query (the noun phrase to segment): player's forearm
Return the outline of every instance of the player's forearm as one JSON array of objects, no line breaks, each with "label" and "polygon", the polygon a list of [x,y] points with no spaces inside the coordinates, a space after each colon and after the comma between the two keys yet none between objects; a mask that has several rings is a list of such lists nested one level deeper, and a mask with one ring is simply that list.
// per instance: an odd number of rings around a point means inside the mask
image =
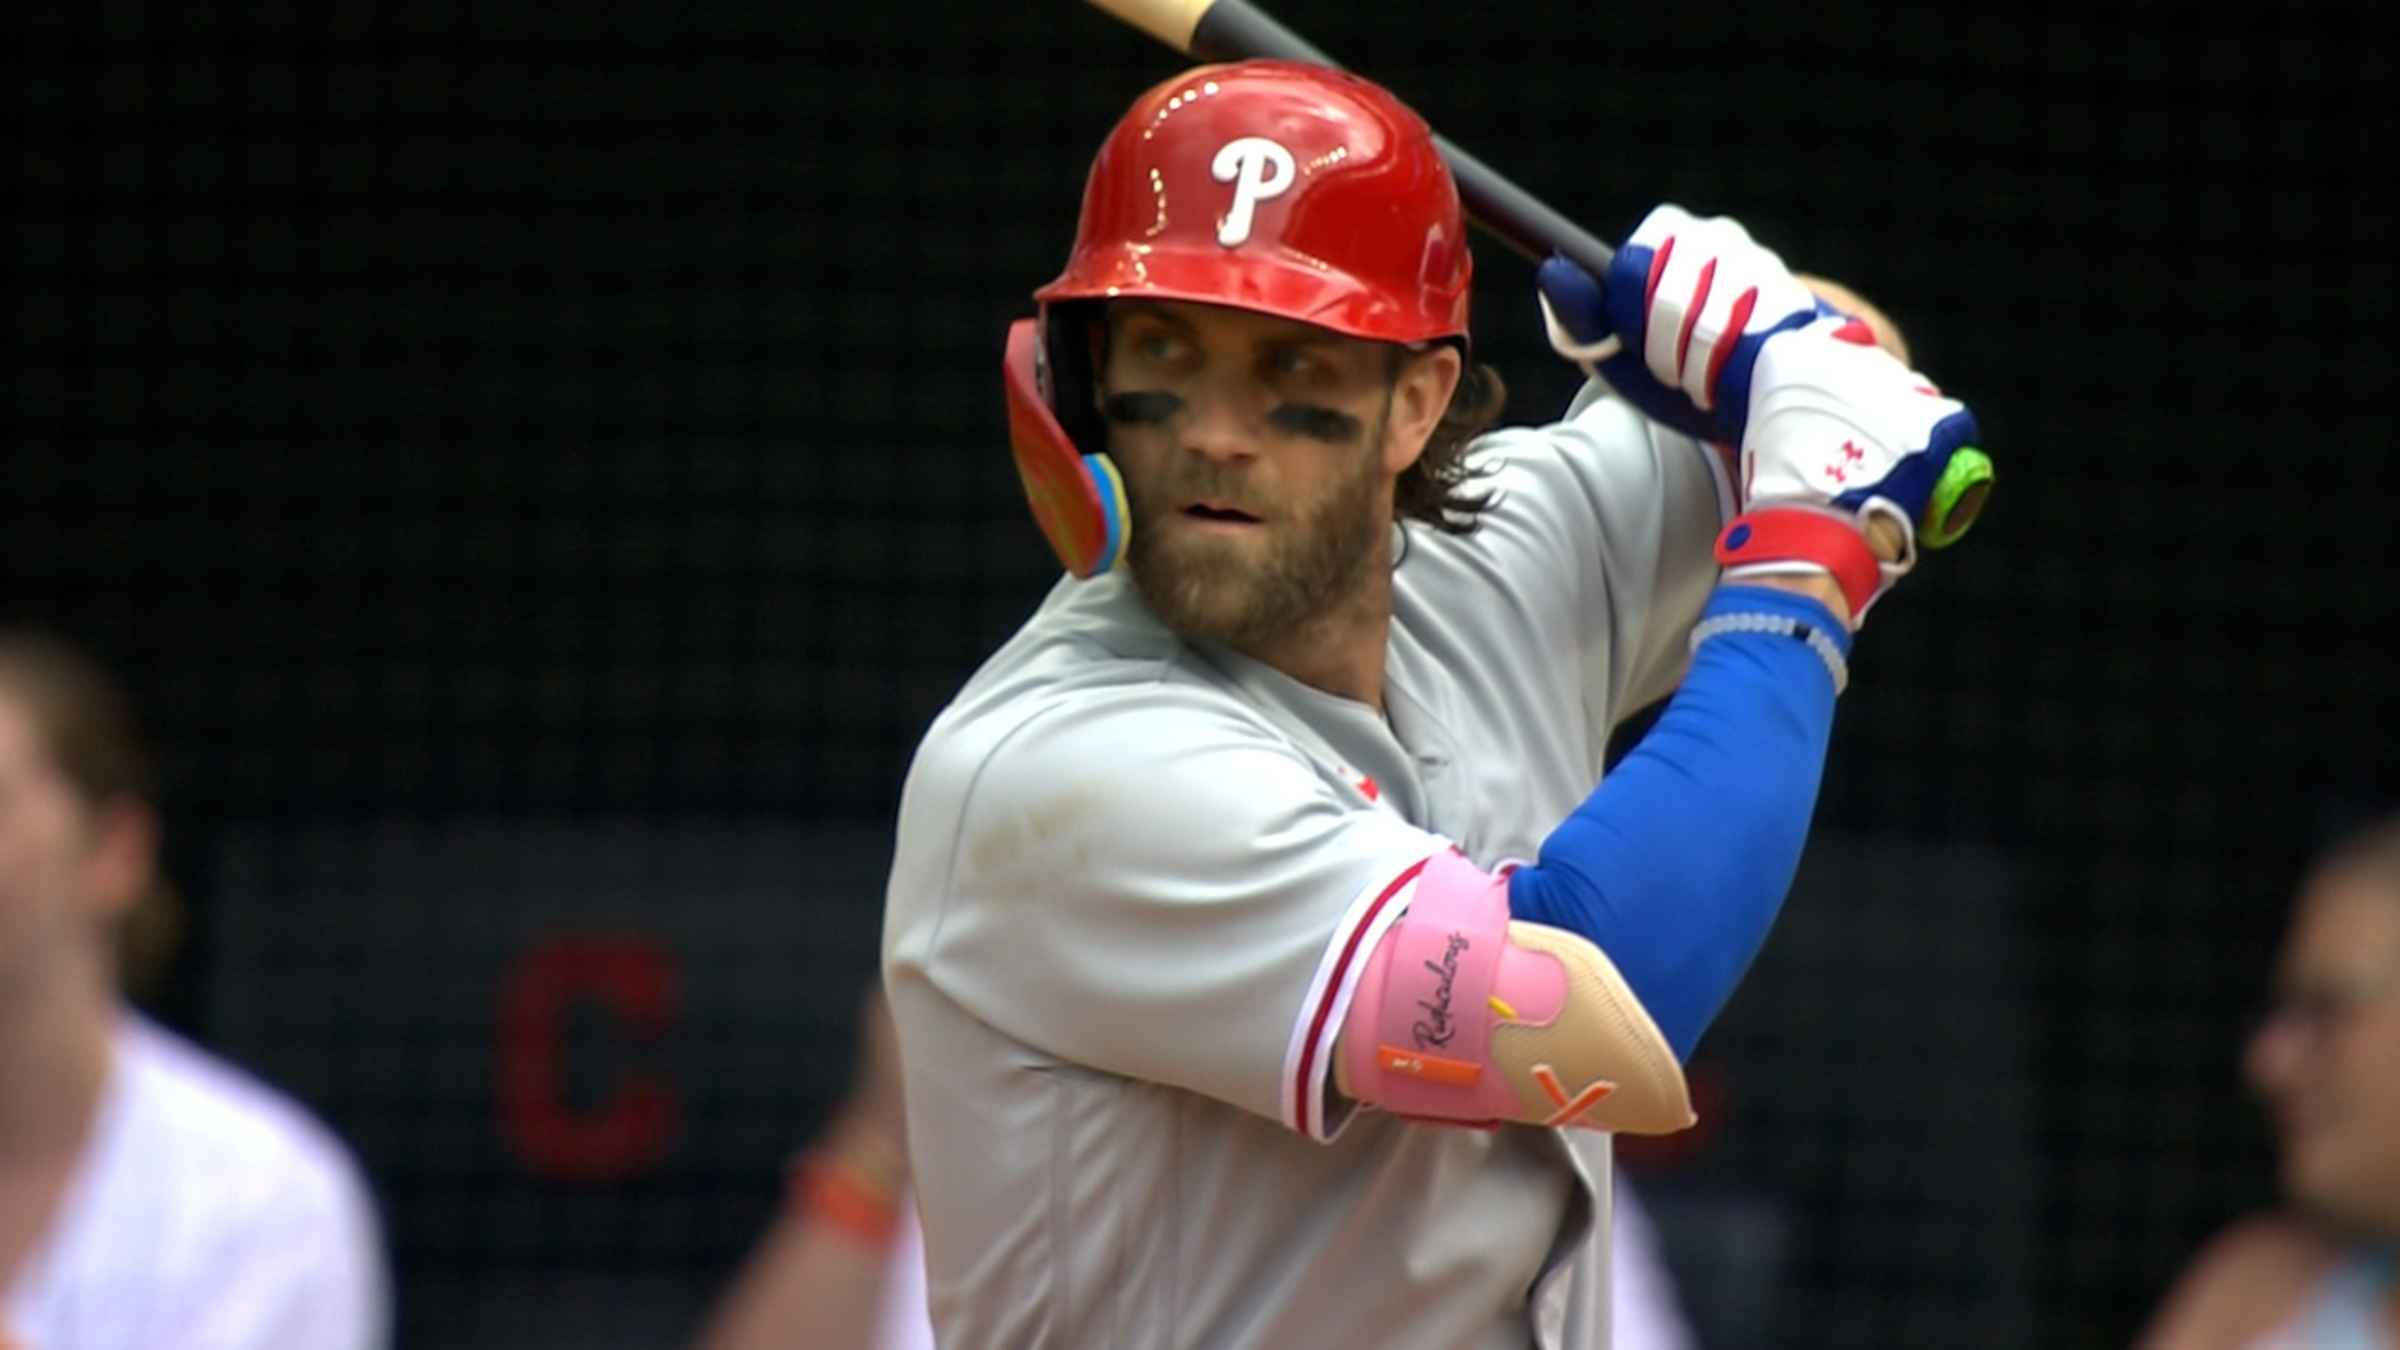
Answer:
[{"label": "player's forearm", "polygon": [[853,1350],[872,1344],[889,1256],[792,1214],[780,1219],[726,1296],[695,1350]]},{"label": "player's forearm", "polygon": [[[1829,743],[1836,689],[1823,655],[1794,634],[1737,630],[1700,642],[1689,675],[1649,733],[1577,810],[1544,841],[1539,862],[1510,876],[1509,901],[1513,917],[1578,933],[1608,953],[1681,1058],[1689,1054],[1765,939],[1798,867]],[[1728,586],[1712,597],[1702,620],[1759,614],[1785,616],[1843,633],[1826,607],[1781,588]]]},{"label": "player's forearm", "polygon": [[[853,1350],[870,1344],[876,1331],[894,1243],[891,1234],[907,1178],[905,1155],[866,1112],[852,1112],[835,1122],[798,1172],[790,1201],[726,1294],[695,1350]],[[880,1215],[861,1206],[884,1206]]]},{"label": "player's forearm", "polygon": [[1745,578],[1742,584],[1777,590],[1812,599],[1823,605],[1847,630],[1851,617],[1848,602],[1839,585],[1830,577],[1818,575],[1771,575]]}]

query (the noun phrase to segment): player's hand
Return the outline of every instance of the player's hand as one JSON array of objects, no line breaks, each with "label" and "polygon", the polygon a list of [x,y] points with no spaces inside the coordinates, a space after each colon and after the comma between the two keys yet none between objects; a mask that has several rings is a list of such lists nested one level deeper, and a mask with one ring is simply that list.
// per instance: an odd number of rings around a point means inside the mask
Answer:
[{"label": "player's hand", "polygon": [[[1666,205],[1652,212],[1615,256],[1605,282],[1561,257],[1544,262],[1536,276],[1552,346],[1652,417],[1700,439],[1740,447],[1744,505],[1834,512],[1882,535],[1879,574],[1866,588],[1857,569],[1828,563],[1858,614],[1914,564],[1918,539],[1935,548],[1957,539],[1978,513],[1992,476],[1971,413],[1883,348],[1869,322],[1834,309],[1732,220],[1698,218]],[[1782,556],[1727,562],[1733,573],[1804,569],[1806,559]],[[1807,531],[1777,530],[1775,549],[1784,552]]]},{"label": "player's hand", "polygon": [[1551,344],[1560,354],[1653,418],[1700,440],[1735,446],[1743,445],[1752,367],[1764,339],[1831,314],[1775,254],[1752,241],[1741,225],[1725,218],[1702,220],[1669,204],[1653,210],[1615,253],[1606,278],[1597,278],[1563,257],[1550,258],[1537,270],[1536,283]]}]

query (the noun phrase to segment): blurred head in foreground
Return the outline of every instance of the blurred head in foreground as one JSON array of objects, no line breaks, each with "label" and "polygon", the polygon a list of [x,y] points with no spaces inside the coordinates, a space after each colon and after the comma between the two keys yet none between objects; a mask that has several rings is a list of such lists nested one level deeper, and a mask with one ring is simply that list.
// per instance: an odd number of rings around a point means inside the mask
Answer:
[{"label": "blurred head in foreground", "polygon": [[63,997],[104,1008],[111,1004],[119,972],[118,940],[140,932],[146,950],[165,906],[157,865],[159,835],[153,767],[128,700],[100,666],[61,641],[37,634],[0,630],[0,1008],[21,1009]]},{"label": "blurred head in foreground", "polygon": [[2302,885],[2275,975],[2270,1010],[2248,1045],[2244,1070],[2268,1109],[2278,1140],[2282,1186],[2291,1202],[2338,1227],[2389,1238],[2400,1234],[2400,817],[2392,817],[2349,837],[2324,855]]}]

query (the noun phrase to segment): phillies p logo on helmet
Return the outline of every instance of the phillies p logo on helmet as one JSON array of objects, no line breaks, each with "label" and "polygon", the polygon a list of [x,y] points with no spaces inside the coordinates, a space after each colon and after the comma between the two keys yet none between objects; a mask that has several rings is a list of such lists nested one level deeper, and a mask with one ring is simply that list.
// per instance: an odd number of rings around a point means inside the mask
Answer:
[{"label": "phillies p logo on helmet", "polygon": [[1234,199],[1220,225],[1217,236],[1219,244],[1229,248],[1243,244],[1250,236],[1256,203],[1273,198],[1290,188],[1296,176],[1296,163],[1290,151],[1270,139],[1252,136],[1229,141],[1217,152],[1210,168],[1216,181],[1235,184]]}]

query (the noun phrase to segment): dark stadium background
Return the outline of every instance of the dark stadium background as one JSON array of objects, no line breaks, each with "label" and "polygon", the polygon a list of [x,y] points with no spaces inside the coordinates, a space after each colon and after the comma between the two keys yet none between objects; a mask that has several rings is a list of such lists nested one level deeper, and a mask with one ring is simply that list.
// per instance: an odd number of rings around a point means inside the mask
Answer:
[{"label": "dark stadium background", "polygon": [[[1179,61],[1079,4],[548,6],[484,4],[37,7],[10,20],[22,125],[13,294],[17,423],[0,486],[1,618],[62,628],[124,671],[165,748],[173,862],[191,935],[152,1009],[300,1093],[362,1152],[391,1226],[407,1347],[671,1345],[777,1203],[778,1168],[841,1089],[874,943],[886,831],[914,736],[1051,580],[1007,460],[996,368],[1002,328],[1063,259],[1087,159],[1121,106]],[[2122,1345],[2205,1232],[2270,1194],[2265,1139],[2235,1066],[2295,871],[2330,830],[2395,801],[2390,388],[2392,57],[2359,7],[2140,7],[1353,5],[1288,0],[1286,21],[1407,96],[1453,139],[1611,238],[1659,199],[1742,218],[1798,265],[1854,283],[1904,322],[1926,369],[1977,407],[2002,477],[1987,521],[1880,608],[1862,638],[1804,876],[1769,947],[1695,1065],[1714,1111],[1692,1137],[1629,1150],[1703,1323],[1740,1342],[1798,1347]],[[1485,242],[1476,322],[1522,421],[1561,407],[1573,380],[1541,347],[1526,263]]]}]

